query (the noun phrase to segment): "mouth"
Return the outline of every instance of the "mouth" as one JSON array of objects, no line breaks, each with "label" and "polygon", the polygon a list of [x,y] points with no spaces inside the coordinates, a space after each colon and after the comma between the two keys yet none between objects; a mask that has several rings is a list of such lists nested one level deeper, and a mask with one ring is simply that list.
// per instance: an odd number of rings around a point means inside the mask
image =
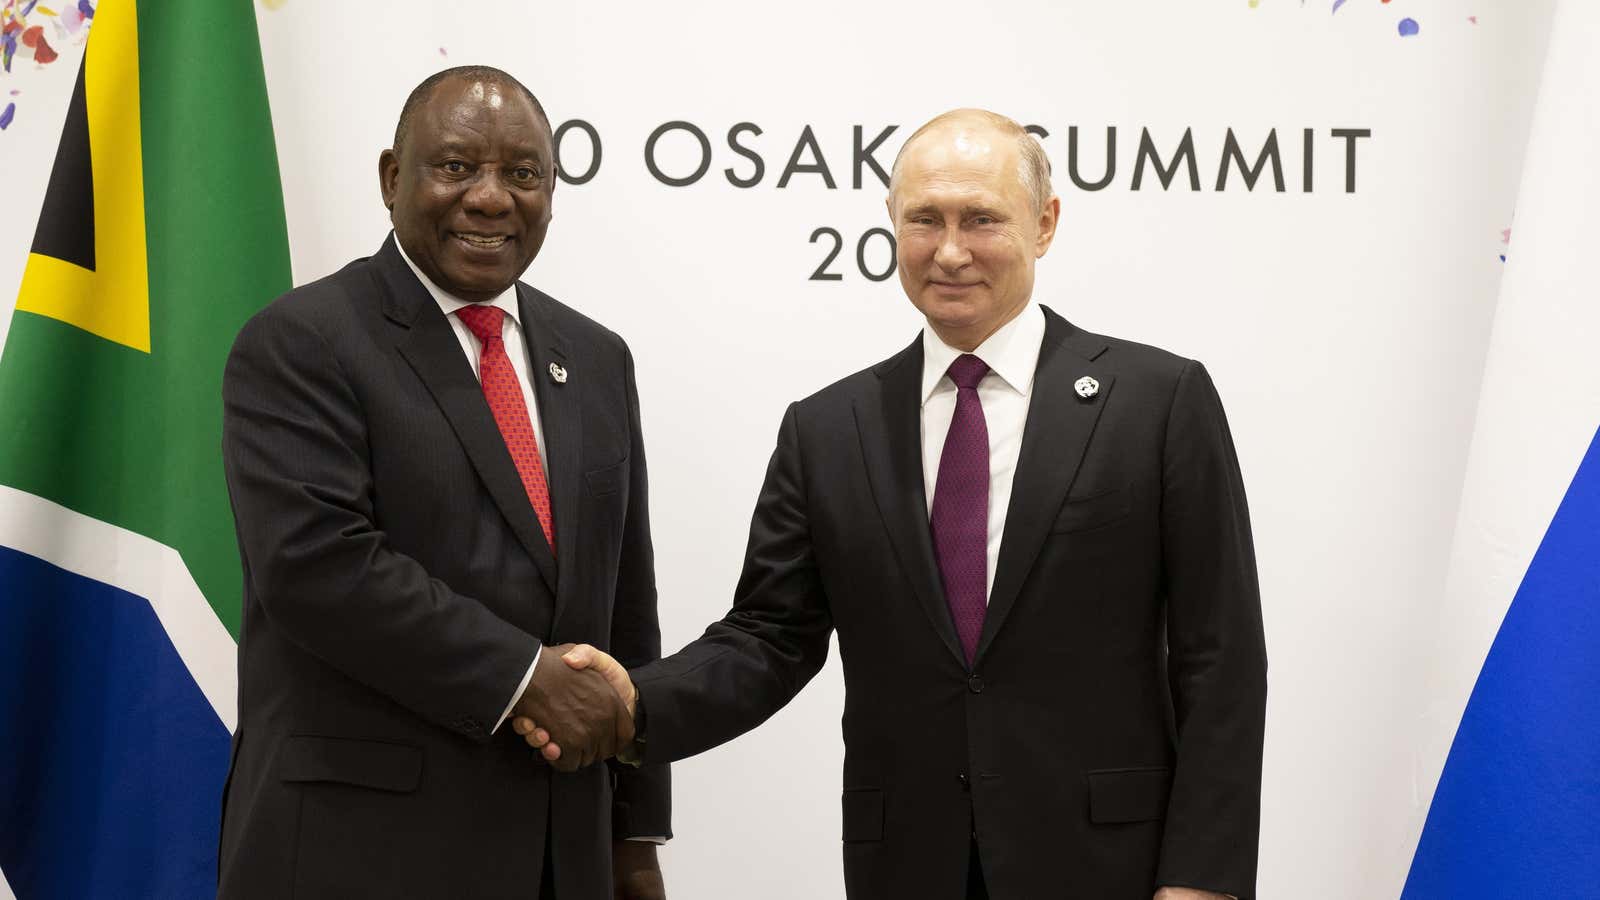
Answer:
[{"label": "mouth", "polygon": [[937,280],[930,280],[930,285],[940,290],[951,292],[961,292],[979,286],[982,282],[957,282]]},{"label": "mouth", "polygon": [[511,239],[510,235],[500,234],[489,234],[457,231],[451,232],[451,236],[465,246],[473,250],[482,251],[493,251],[498,250],[508,243]]}]

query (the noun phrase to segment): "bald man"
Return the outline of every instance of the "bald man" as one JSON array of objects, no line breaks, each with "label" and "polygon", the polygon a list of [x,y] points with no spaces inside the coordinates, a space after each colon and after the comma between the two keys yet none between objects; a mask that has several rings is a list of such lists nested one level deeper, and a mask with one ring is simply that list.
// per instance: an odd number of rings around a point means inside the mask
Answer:
[{"label": "bald man", "polygon": [[[652,764],[688,757],[754,728],[790,700],[824,663],[830,630],[837,630],[846,682],[842,855],[851,898],[1160,900],[1254,894],[1267,665],[1252,542],[1240,471],[1219,398],[1203,365],[1151,347],[1083,331],[1034,298],[1035,263],[1050,248],[1060,213],[1042,147],[1011,119],[979,110],[957,110],[929,122],[908,139],[895,164],[887,206],[897,236],[900,284],[925,321],[921,334],[898,354],[788,407],[753,518],[745,564],[732,611],[679,653],[627,673],[599,651],[579,647],[567,661],[599,668],[634,705],[638,755]],[[559,729],[523,719],[513,726],[550,757],[567,751]]]}]

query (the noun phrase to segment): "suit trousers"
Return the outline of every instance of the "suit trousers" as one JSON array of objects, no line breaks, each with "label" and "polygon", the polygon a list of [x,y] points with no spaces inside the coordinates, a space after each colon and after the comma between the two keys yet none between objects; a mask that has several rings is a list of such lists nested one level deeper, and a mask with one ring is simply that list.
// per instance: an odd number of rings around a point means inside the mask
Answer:
[{"label": "suit trousers", "polygon": [[966,896],[967,900],[989,900],[976,841],[970,843],[969,861]]},{"label": "suit trousers", "polygon": [[547,814],[547,824],[540,886],[538,896],[539,900],[555,900],[555,892],[553,876],[553,850],[552,852],[554,820],[553,811]]}]

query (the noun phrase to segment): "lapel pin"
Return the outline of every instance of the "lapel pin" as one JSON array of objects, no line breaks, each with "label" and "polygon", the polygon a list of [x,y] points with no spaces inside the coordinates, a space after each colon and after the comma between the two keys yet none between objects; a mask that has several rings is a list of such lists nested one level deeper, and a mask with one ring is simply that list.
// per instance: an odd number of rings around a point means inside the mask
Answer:
[{"label": "lapel pin", "polygon": [[1091,399],[1097,395],[1099,391],[1099,383],[1095,378],[1088,376],[1084,376],[1076,381],[1073,388],[1080,398],[1087,400]]},{"label": "lapel pin", "polygon": [[549,366],[549,372],[553,381],[558,384],[564,384],[567,380],[567,371],[561,366],[553,362]]}]

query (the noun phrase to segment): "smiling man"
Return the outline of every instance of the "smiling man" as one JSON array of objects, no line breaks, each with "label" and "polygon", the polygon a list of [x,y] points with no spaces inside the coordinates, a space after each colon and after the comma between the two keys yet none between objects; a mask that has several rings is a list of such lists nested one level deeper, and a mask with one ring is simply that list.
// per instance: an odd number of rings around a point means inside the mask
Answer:
[{"label": "smiling man", "polygon": [[[842,827],[845,884],[851,898],[1171,900],[1254,894],[1267,666],[1253,552],[1241,475],[1218,396],[1201,364],[1140,344],[1089,333],[1036,302],[1034,266],[1053,243],[1060,211],[1041,146],[1011,119],[980,110],[957,110],[934,119],[908,138],[894,166],[887,206],[897,237],[900,281],[925,326],[906,349],[789,407],[756,509],[733,609],[681,652],[627,673],[613,658],[582,646],[565,657],[571,665],[601,670],[635,706],[638,740],[630,750],[648,763],[683,759],[753,728],[790,700],[823,665],[831,630],[837,630],[847,692]],[[561,730],[533,717],[515,719],[514,728],[551,758],[573,750]]]},{"label": "smiling man", "polygon": [[[550,123],[534,95],[496,68],[464,67],[433,75],[414,90],[378,163],[379,186],[394,228],[376,254],[283,296],[249,322],[236,340],[224,377],[224,458],[245,573],[239,664],[240,714],[224,807],[219,894],[227,898],[455,897],[584,900],[663,897],[653,842],[669,835],[669,785],[666,767],[615,772],[598,762],[631,734],[631,719],[616,693],[598,673],[574,671],[542,647],[592,642],[637,666],[660,655],[644,462],[631,355],[620,337],[518,279],[537,255],[549,227],[556,176]],[[537,717],[591,745],[560,760],[558,773],[503,725],[513,711]]]}]

